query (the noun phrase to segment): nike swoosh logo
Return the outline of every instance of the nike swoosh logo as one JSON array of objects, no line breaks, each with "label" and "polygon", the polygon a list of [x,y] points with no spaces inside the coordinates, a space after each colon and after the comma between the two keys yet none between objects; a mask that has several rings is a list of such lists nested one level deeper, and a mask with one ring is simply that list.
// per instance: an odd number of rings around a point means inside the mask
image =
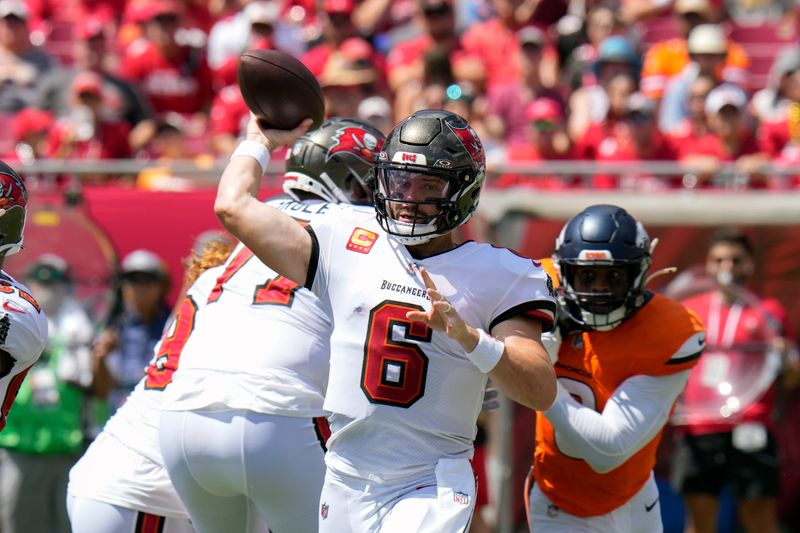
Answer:
[{"label": "nike swoosh logo", "polygon": [[648,505],[646,503],[645,508],[646,512],[650,512],[658,503],[659,501],[658,497],[652,504]]},{"label": "nike swoosh logo", "polygon": [[16,307],[9,302],[10,301],[5,301],[3,305],[3,309],[13,312],[24,314],[26,314],[26,311],[17,307]]}]

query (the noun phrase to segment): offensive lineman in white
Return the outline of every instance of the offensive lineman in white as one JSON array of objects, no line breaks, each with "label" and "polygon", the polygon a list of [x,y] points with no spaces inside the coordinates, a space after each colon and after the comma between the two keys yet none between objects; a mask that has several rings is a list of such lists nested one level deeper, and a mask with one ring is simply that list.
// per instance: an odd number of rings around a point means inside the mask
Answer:
[{"label": "offensive lineman in white", "polygon": [[[48,323],[45,315],[26,287],[14,279],[4,271],[0,271],[0,344],[0,418],[0,431],[6,426],[6,418],[21,385],[28,372],[41,355],[48,339]],[[0,161],[0,269],[6,257],[21,251],[23,244],[23,233],[26,213],[27,191],[23,182],[14,170],[4,162]]]},{"label": "offensive lineman in white", "polygon": [[[317,531],[316,507],[325,474],[324,453],[328,430],[322,406],[328,379],[331,321],[316,295],[266,267],[242,244],[232,254],[182,354],[180,366],[169,389],[161,419],[161,448],[168,472],[199,533],[248,532],[259,529],[259,515],[274,533],[301,533]],[[337,215],[338,203],[371,203],[374,159],[385,143],[382,133],[362,121],[334,118],[296,140],[288,156],[284,195],[267,203],[301,222]],[[370,206],[363,211],[375,213]]]},{"label": "offensive lineman in white", "polygon": [[260,133],[252,119],[244,150],[228,164],[220,183],[215,209],[223,224],[271,268],[315,292],[332,313],[331,366],[325,409],[332,413],[326,475],[319,508],[319,531],[343,532],[390,531],[464,531],[469,525],[475,501],[475,481],[469,462],[487,375],[511,398],[537,410],[548,409],[555,396],[555,375],[539,335],[552,327],[556,306],[549,279],[538,265],[509,251],[470,241],[458,244],[450,232],[467,220],[476,208],[484,176],[484,152],[476,134],[460,116],[444,111],[421,111],[404,120],[390,133],[377,162],[376,213],[353,210],[316,222],[304,230],[279,210],[256,201],[257,188],[269,151],[290,141],[308,127],[309,120],[293,131],[268,130]]},{"label": "offensive lineman in white", "polygon": [[[145,370],[145,375],[123,405],[106,424],[102,431],[71,470],[67,492],[67,504],[73,533],[190,533],[194,531],[185,508],[172,486],[159,449],[158,424],[165,393],[179,364],[182,347],[196,327],[196,323],[217,280],[224,270],[223,264],[230,252],[230,246],[220,242],[213,242],[208,244],[199,257],[195,257],[187,269],[186,294],[176,307],[174,317],[154,351],[154,358]],[[199,270],[199,277],[191,282]]]}]

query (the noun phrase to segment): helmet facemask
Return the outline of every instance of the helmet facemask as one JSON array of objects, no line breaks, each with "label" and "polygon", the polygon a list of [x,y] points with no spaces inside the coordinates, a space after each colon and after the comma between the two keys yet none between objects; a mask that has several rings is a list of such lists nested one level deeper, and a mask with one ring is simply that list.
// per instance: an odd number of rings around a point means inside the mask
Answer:
[{"label": "helmet facemask", "polygon": [[[560,289],[563,310],[575,321],[597,331],[608,331],[617,326],[643,305],[645,296],[644,287],[646,273],[650,264],[650,255],[635,261],[600,261],[560,260],[559,265],[563,285]],[[582,272],[580,267],[615,267],[626,272],[626,284],[608,292],[583,291],[577,290],[576,275]],[[599,274],[611,275],[613,271],[595,271]]]},{"label": "helmet facemask", "polygon": [[[424,244],[433,238],[447,234],[469,219],[477,202],[474,197],[480,189],[479,180],[472,179],[467,169],[455,170],[443,170],[411,165],[387,163],[379,163],[377,173],[377,188],[375,196],[375,204],[378,222],[390,234],[403,244],[408,245]],[[459,186],[462,181],[472,182],[472,186],[467,187]],[[467,202],[473,204],[472,208],[462,209]]]}]

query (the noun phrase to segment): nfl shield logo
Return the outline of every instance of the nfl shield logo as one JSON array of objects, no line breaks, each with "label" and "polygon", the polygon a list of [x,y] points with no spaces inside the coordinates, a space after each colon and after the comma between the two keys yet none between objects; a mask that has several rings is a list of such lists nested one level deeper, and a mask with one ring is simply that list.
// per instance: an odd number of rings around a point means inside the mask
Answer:
[{"label": "nfl shield logo", "polygon": [[326,502],[321,505],[321,516],[323,520],[327,519],[329,510],[329,506]]},{"label": "nfl shield logo", "polygon": [[551,518],[555,518],[559,513],[560,508],[552,504],[549,504],[547,510],[547,516]]},{"label": "nfl shield logo", "polygon": [[464,505],[468,505],[470,500],[470,496],[467,494],[462,492],[456,491],[454,494],[454,502],[460,504]]}]

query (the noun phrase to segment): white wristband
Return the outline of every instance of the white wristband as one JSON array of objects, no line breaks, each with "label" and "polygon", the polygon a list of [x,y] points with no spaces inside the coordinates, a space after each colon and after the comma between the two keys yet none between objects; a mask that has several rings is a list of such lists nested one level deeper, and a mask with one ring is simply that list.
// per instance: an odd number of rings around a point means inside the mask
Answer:
[{"label": "white wristband", "polygon": [[248,139],[241,141],[230,157],[232,159],[236,157],[243,156],[250,157],[256,160],[262,168],[262,174],[265,172],[270,160],[270,153],[266,146],[256,141]]},{"label": "white wristband", "polygon": [[478,329],[479,336],[479,340],[476,346],[472,352],[467,353],[467,356],[480,371],[487,374],[498,364],[503,354],[505,347],[503,342],[493,337],[481,329]]}]

